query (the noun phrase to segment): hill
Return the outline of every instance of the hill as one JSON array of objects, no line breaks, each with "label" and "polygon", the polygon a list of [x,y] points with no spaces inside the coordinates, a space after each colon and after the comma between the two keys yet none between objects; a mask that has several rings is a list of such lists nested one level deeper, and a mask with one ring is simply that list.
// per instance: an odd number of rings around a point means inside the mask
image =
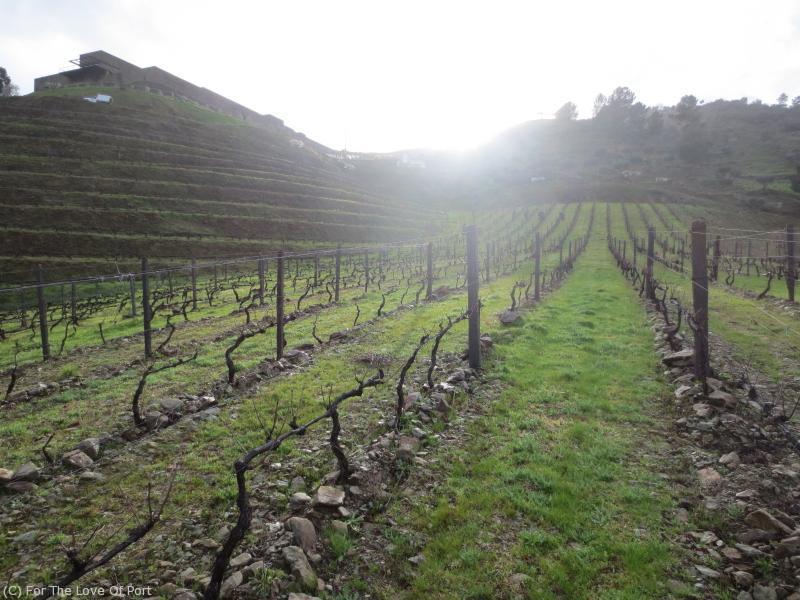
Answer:
[{"label": "hill", "polygon": [[[407,239],[430,233],[437,219],[419,217],[433,214],[417,204],[399,204],[387,195],[371,193],[332,151],[283,125],[276,119],[255,125],[179,100],[141,91],[83,86],[44,91],[23,97],[0,99],[0,204],[4,213],[0,266],[7,280],[29,277],[31,265],[41,261],[60,272],[108,269],[115,259],[124,262],[144,253],[163,260],[257,254],[270,249]],[[88,103],[81,98],[100,92],[114,96],[112,105]]]},{"label": "hill", "polygon": [[[720,100],[704,104],[687,101],[673,107],[647,107],[639,103],[605,106],[596,118],[577,120],[534,120],[514,127],[477,149],[463,153],[406,150],[381,161],[363,160],[364,167],[370,171],[378,188],[418,196],[447,205],[482,206],[487,202],[519,204],[531,201],[618,200],[649,199],[757,208],[780,213],[797,213],[800,185],[796,178],[800,164],[800,107],[771,106],[760,103]],[[424,165],[424,168],[395,169],[400,157],[411,165]]]}]

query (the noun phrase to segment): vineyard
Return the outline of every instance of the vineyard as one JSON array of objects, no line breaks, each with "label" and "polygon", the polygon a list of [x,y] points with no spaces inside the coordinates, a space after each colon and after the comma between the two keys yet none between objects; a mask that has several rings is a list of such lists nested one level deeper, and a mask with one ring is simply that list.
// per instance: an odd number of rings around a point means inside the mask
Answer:
[{"label": "vineyard", "polygon": [[400,201],[371,192],[323,147],[277,122],[270,128],[248,126],[241,121],[176,100],[129,90],[114,90],[115,104],[99,108],[79,100],[85,93],[110,92],[102,88],[83,88],[2,100],[0,115],[0,188],[3,212],[3,251],[0,257],[0,282],[30,282],[33,269],[42,264],[50,281],[136,268],[136,256],[148,255],[152,262],[174,267],[188,258],[259,255],[273,249],[298,250],[339,243],[360,244],[416,238],[438,232],[443,227],[442,214],[412,201]]},{"label": "vineyard", "polygon": [[[794,592],[799,437],[796,424],[798,316],[794,302],[794,236],[792,228],[754,214],[746,223],[691,205],[643,203],[567,203],[525,207],[482,214],[477,226],[455,217],[437,234],[386,244],[345,244],[153,265],[146,257],[125,272],[50,279],[43,268],[35,281],[1,289],[2,423],[3,536],[0,540],[2,578],[66,586],[138,581],[163,597],[272,597],[301,592],[327,597],[451,597],[523,596],[592,598],[614,589],[620,597],[716,597],[738,590],[788,595]],[[658,354],[667,371],[654,370]]]}]

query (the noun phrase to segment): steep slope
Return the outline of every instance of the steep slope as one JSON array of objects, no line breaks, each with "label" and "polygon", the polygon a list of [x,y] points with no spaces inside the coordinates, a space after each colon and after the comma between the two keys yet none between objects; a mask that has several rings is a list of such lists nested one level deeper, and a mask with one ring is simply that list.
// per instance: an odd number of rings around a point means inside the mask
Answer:
[{"label": "steep slope", "polygon": [[[371,193],[329,150],[276,121],[256,126],[180,101],[143,92],[82,87],[51,91],[0,101],[0,209],[4,213],[0,259],[4,271],[28,271],[34,260],[58,267],[80,262],[82,269],[107,265],[110,259],[131,259],[141,254],[167,259],[253,254],[277,247],[298,248],[319,244],[356,243],[414,238],[435,231],[433,213],[418,205],[400,204],[389,198]],[[113,95],[112,105],[87,103],[81,97],[101,92]]]}]

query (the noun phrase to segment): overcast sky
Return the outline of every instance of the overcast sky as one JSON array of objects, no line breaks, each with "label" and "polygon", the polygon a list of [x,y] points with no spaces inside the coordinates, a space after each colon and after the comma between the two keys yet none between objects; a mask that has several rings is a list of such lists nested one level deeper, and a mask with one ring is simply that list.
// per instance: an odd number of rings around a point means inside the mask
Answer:
[{"label": "overcast sky", "polygon": [[692,93],[704,100],[749,97],[773,103],[779,94],[800,95],[800,0],[726,1],[571,1],[535,2],[411,0],[268,1],[88,0],[0,0],[0,61],[25,94],[32,91],[33,78],[71,68],[67,60],[100,48],[143,67],[155,65],[259,111],[281,117],[286,124],[331,147],[365,151],[386,151],[412,147],[465,148],[480,143],[505,128],[530,119],[548,117],[568,99],[577,103],[581,117],[589,117],[595,95],[627,84],[645,104],[674,104],[683,94]]}]

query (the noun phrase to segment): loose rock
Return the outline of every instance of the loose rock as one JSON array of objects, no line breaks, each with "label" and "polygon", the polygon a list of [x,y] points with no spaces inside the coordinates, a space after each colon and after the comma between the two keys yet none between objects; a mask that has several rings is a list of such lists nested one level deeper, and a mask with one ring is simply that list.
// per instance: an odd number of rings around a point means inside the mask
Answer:
[{"label": "loose rock", "polygon": [[290,497],[289,501],[291,506],[296,507],[301,507],[310,504],[312,500],[309,495],[303,492],[294,492]]},{"label": "loose rock", "polygon": [[84,469],[90,467],[94,461],[86,454],[80,450],[74,450],[67,453],[62,456],[62,463],[69,468],[80,469]]},{"label": "loose rock", "polygon": [[694,359],[694,351],[691,349],[685,349],[680,351],[669,354],[662,359],[662,361],[666,366],[673,367],[684,367],[693,365]]},{"label": "loose rock", "polygon": [[783,558],[800,554],[800,536],[792,536],[782,540],[776,547],[774,552],[775,558]]},{"label": "loose rock", "polygon": [[717,407],[731,409],[736,408],[737,400],[734,396],[721,390],[717,389],[707,396],[709,403]]},{"label": "loose rock", "polygon": [[35,530],[33,530],[20,534],[11,539],[12,541],[18,544],[30,544],[36,541],[39,536],[39,532]]},{"label": "loose rock", "polygon": [[287,564],[293,577],[297,583],[303,590],[312,592],[317,590],[317,577],[302,549],[297,546],[287,546],[282,549],[283,557]]},{"label": "loose rock", "polygon": [[0,468],[0,485],[4,485],[8,483],[12,480],[14,473],[13,471],[5,468]]},{"label": "loose rock", "polygon": [[314,500],[314,504],[318,505],[334,507],[340,506],[343,504],[345,495],[344,491],[343,491],[331,486],[320,486],[317,491]]},{"label": "loose rock", "polygon": [[308,519],[301,517],[291,517],[287,522],[288,529],[292,531],[295,544],[299,546],[307,552],[312,552],[316,546],[317,540],[317,536],[315,528],[312,522]]},{"label": "loose rock", "polygon": [[733,451],[732,452],[725,454],[721,456],[718,462],[730,468],[736,468],[742,462],[737,452]]},{"label": "loose rock", "polygon": [[732,574],[733,579],[737,586],[743,588],[749,588],[752,584],[754,578],[752,574],[745,571],[734,571]]},{"label": "loose rock", "polygon": [[420,446],[420,440],[412,436],[401,436],[398,441],[398,449],[397,454],[398,458],[406,460],[411,460],[419,450]]},{"label": "loose rock", "polygon": [[772,531],[789,536],[793,533],[792,529],[763,509],[758,509],[746,515],[744,521],[749,525],[768,531]]},{"label": "loose rock", "polygon": [[695,567],[700,574],[705,578],[718,579],[721,577],[721,573],[713,569],[706,567],[702,565],[695,565]]},{"label": "loose rock", "polygon": [[335,532],[342,535],[348,535],[348,525],[344,522],[340,520],[331,520],[331,526],[334,531]]},{"label": "loose rock", "polygon": [[235,588],[242,584],[244,580],[243,574],[239,571],[237,571],[224,580],[220,589],[220,594],[222,598],[228,597],[231,595]]},{"label": "loose rock", "polygon": [[93,460],[97,460],[99,458],[101,449],[100,440],[97,438],[87,438],[79,443],[76,447],[76,449],[81,451]]},{"label": "loose rock", "polygon": [[13,481],[8,484],[5,487],[6,490],[16,493],[26,493],[31,492],[37,489],[38,487],[36,484],[30,481]]},{"label": "loose rock", "polygon": [[777,600],[777,594],[776,590],[772,586],[768,586],[756,583],[753,588],[752,592],[753,600]]},{"label": "loose rock", "polygon": [[35,482],[39,480],[40,476],[40,468],[35,464],[31,462],[24,464],[15,471],[12,479],[15,481],[28,481]]},{"label": "loose rock", "polygon": [[164,413],[176,413],[180,412],[183,407],[183,400],[176,398],[167,398],[159,400],[159,405]]},{"label": "loose rock", "polygon": [[192,543],[192,547],[198,547],[207,550],[214,550],[219,547],[219,543],[211,538],[202,538],[204,539],[197,540]]},{"label": "loose rock", "polygon": [[235,557],[230,559],[229,566],[234,569],[238,569],[247,565],[252,561],[252,556],[250,553],[244,552]]},{"label": "loose rock", "polygon": [[722,477],[716,470],[711,467],[706,467],[698,471],[698,475],[701,487],[710,488],[717,486],[722,482]]}]

